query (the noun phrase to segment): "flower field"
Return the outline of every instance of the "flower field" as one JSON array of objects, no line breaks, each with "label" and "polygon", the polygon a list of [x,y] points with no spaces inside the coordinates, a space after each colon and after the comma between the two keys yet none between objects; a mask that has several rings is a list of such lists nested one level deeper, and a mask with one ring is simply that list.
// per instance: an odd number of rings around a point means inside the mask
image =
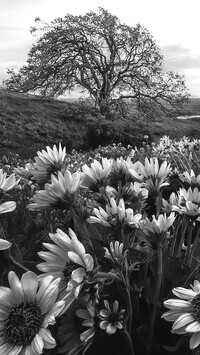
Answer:
[{"label": "flower field", "polygon": [[79,355],[83,354],[138,355],[200,354],[200,140],[194,140],[184,137],[180,140],[173,140],[165,135],[157,144],[149,143],[149,136],[144,136],[143,148],[113,144],[86,153],[73,150],[70,155],[61,144],[37,152],[33,160],[21,160],[18,155],[12,154],[3,157],[0,164],[0,281],[0,355],[36,355],[43,354]]}]

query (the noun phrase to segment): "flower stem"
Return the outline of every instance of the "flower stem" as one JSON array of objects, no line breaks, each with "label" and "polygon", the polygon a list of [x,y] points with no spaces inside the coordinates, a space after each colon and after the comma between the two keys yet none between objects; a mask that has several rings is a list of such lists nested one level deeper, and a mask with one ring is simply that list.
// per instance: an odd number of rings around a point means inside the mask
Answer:
[{"label": "flower stem", "polygon": [[157,274],[157,282],[154,300],[153,310],[152,312],[149,330],[148,339],[148,352],[149,354],[153,335],[154,326],[156,317],[157,307],[159,301],[160,291],[162,282],[163,264],[162,266],[163,261],[162,252],[162,248],[160,244],[158,245],[157,254],[158,259]]},{"label": "flower stem", "polygon": [[12,265],[13,265],[19,269],[23,270],[24,272],[31,271],[28,269],[24,266],[16,261],[10,256],[9,257],[10,262],[11,260]]}]

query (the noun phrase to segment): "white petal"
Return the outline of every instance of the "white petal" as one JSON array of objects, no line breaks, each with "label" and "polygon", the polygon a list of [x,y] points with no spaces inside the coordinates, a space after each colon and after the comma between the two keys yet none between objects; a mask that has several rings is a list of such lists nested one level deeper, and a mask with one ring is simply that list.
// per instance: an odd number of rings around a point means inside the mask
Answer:
[{"label": "white petal", "polygon": [[36,274],[30,271],[28,271],[22,275],[21,281],[26,301],[31,303],[35,302],[36,295],[38,287],[38,279]]},{"label": "white petal", "polygon": [[172,290],[173,294],[180,298],[185,299],[190,299],[194,298],[197,294],[197,293],[190,289],[186,289],[182,287],[177,287]]},{"label": "white petal", "polygon": [[42,337],[37,334],[36,334],[31,344],[31,348],[34,353],[34,350],[36,354],[42,354],[44,346],[44,343]]},{"label": "white petal", "polygon": [[190,344],[189,342],[190,345],[190,348],[191,350],[197,347],[200,343],[200,332],[196,333],[195,333],[191,336],[190,340]]},{"label": "white petal", "polygon": [[21,281],[19,279],[15,273],[16,272],[10,271],[8,275],[8,279],[11,290],[12,289],[14,296],[17,300],[17,302],[21,303],[24,302],[24,293]]},{"label": "white petal", "polygon": [[199,332],[200,332],[200,323],[197,321],[195,321],[189,325],[184,329],[188,332],[194,333]]},{"label": "white petal", "polygon": [[[185,326],[189,323],[195,322],[194,321],[194,319],[192,315],[190,314],[192,313],[185,313],[181,315],[180,315],[174,323],[172,327],[173,330],[176,330]],[[187,332],[187,327],[186,330]]]},{"label": "white petal", "polygon": [[39,332],[39,334],[43,340],[44,342],[44,348],[49,349],[54,348],[56,346],[56,342],[54,338],[52,336],[49,330],[47,329],[41,328]]}]

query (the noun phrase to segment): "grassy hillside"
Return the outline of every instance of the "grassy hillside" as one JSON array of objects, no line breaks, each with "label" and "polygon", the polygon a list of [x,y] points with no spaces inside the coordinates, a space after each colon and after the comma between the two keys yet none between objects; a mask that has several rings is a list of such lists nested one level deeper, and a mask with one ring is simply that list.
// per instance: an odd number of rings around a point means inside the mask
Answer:
[{"label": "grassy hillside", "polygon": [[[37,151],[42,149],[49,145],[57,144],[60,142],[69,149],[87,149],[91,145],[103,143],[104,137],[110,142],[115,138],[119,140],[123,130],[126,137],[124,142],[135,145],[138,135],[148,134],[152,140],[157,141],[162,135],[169,135],[173,138],[179,138],[185,135],[194,138],[200,138],[200,119],[182,120],[178,120],[175,118],[167,118],[157,119],[156,122],[146,122],[142,119],[138,120],[130,120],[105,121],[102,117],[97,115],[94,109],[80,101],[43,100],[33,95],[13,94],[4,91],[0,91],[0,156],[11,152],[20,154],[21,158],[26,158],[35,156]],[[180,114],[200,114],[200,99],[192,99],[188,107]],[[118,132],[113,136],[113,131]]]}]

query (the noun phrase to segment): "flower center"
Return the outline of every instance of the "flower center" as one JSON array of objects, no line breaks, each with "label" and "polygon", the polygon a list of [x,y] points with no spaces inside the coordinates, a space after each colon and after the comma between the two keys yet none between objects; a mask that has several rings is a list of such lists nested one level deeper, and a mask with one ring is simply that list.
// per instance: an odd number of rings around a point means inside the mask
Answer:
[{"label": "flower center", "polygon": [[192,312],[195,319],[195,320],[200,321],[200,294],[199,294],[193,298],[191,302],[193,307]]},{"label": "flower center", "polygon": [[43,317],[39,309],[36,304],[32,303],[22,303],[18,305],[11,308],[9,315],[4,324],[4,334],[6,342],[11,344],[20,346],[21,345],[25,346],[31,343],[36,334],[38,333],[42,325]]},{"label": "flower center", "polygon": [[71,261],[69,261],[68,263],[67,261],[65,268],[63,272],[65,279],[66,277],[67,282],[70,281],[72,272],[76,269],[80,267],[81,266]]}]

